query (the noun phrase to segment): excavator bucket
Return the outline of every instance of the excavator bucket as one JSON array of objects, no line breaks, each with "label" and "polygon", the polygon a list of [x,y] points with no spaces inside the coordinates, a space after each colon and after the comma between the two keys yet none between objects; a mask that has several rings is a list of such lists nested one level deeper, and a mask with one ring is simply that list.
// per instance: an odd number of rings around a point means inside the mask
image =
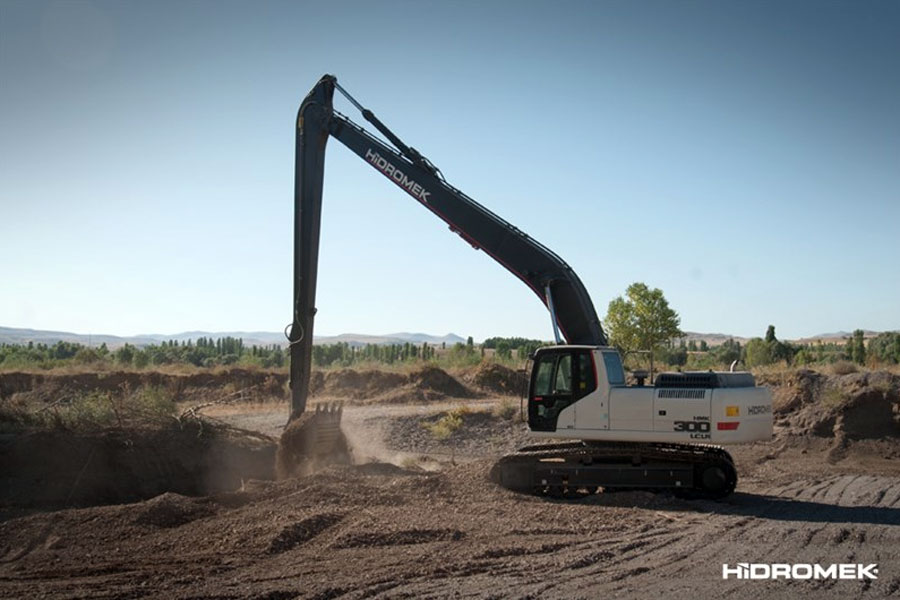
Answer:
[{"label": "excavator bucket", "polygon": [[276,472],[280,479],[309,474],[321,465],[349,462],[349,452],[346,440],[340,428],[343,407],[339,404],[318,404],[314,411],[306,412],[289,422],[281,436],[276,456]]},{"label": "excavator bucket", "polygon": [[342,440],[342,435],[340,427],[343,409],[342,404],[327,404],[325,405],[317,404],[315,412],[313,414],[317,422],[316,427],[316,433],[311,453],[315,456],[330,456]]}]

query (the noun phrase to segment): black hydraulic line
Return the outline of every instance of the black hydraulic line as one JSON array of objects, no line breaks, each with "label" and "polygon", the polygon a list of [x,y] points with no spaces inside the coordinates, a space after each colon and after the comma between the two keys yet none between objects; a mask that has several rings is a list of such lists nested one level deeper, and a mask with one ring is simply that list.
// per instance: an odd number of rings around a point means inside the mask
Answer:
[{"label": "black hydraulic line", "polygon": [[401,154],[415,164],[435,175],[439,175],[439,171],[423,156],[414,148],[408,146],[383,123],[374,114],[371,110],[365,108],[358,102],[341,86],[334,80],[334,87],[351,102],[360,112],[365,120],[369,122],[393,144],[399,150]]},{"label": "black hydraulic line", "polygon": [[[329,135],[333,136],[449,225],[451,229],[475,248],[483,250],[532,289],[545,305],[553,304],[559,329],[569,344],[606,345],[607,341],[590,297],[577,275],[558,255],[444,181],[438,169],[417,151],[405,144],[368,110],[362,109],[364,116],[400,150],[392,148],[333,109],[332,100],[337,79],[327,74],[317,84],[302,103],[298,113],[295,170],[294,318],[289,336],[291,363],[292,419],[305,410],[309,380],[319,236],[325,146]],[[355,107],[362,108],[356,101],[350,98]]]}]

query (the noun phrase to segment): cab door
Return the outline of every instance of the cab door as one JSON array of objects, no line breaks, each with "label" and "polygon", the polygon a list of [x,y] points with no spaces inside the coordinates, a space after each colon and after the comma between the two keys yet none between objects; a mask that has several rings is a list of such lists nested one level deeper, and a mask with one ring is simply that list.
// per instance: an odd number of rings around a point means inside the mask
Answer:
[{"label": "cab door", "polygon": [[532,431],[552,431],[575,428],[577,407],[575,403],[597,389],[596,372],[593,366],[590,349],[553,349],[536,354],[529,387],[528,408],[529,426]]}]

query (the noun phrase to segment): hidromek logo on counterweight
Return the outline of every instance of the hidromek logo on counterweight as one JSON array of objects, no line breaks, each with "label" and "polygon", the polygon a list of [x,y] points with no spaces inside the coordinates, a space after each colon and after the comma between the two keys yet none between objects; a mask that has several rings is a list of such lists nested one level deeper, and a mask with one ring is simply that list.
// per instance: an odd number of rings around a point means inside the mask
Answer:
[{"label": "hidromek logo on counterweight", "polygon": [[413,180],[408,178],[404,173],[378,154],[378,153],[368,149],[365,156],[366,160],[372,164],[401,187],[420,201],[427,203],[430,192],[426,191],[422,186]]}]

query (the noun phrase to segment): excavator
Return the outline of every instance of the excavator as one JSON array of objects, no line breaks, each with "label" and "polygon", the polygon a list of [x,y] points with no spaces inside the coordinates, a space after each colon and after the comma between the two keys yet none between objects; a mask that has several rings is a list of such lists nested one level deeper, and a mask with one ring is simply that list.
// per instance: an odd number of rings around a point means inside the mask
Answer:
[{"label": "excavator", "polygon": [[[550,441],[530,446],[501,458],[492,469],[490,478],[506,487],[523,492],[569,497],[616,489],[669,490],[688,497],[724,498],[734,491],[738,476],[731,455],[721,446],[772,438],[772,400],[768,389],[756,385],[752,373],[703,371],[659,374],[652,384],[644,385],[645,373],[636,373],[636,384],[628,385],[620,353],[609,345],[589,294],[572,268],[551,250],[452,186],[430,160],[400,139],[369,110],[363,107],[329,74],[319,80],[300,105],[296,121],[293,320],[287,335],[290,345],[291,414],[288,426],[303,420],[302,454],[328,454],[340,436],[341,407],[327,406],[306,413],[310,378],[325,151],[329,138],[335,138],[441,220],[472,247],[487,254],[531,289],[549,311],[556,345],[539,348],[528,360],[523,409],[532,436]],[[334,91],[339,91],[388,142],[381,140],[333,108]]]}]

